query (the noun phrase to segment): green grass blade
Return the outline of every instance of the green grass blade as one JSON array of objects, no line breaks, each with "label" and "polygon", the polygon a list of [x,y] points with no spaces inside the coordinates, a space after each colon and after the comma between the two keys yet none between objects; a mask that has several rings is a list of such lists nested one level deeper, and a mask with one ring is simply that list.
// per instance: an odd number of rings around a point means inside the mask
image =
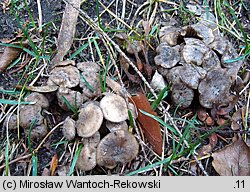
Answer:
[{"label": "green grass blade", "polygon": [[131,129],[133,126],[134,128],[134,123],[132,114],[130,110],[128,110],[128,115]]},{"label": "green grass blade", "polygon": [[169,125],[159,118],[155,116],[140,109],[139,109],[141,113],[150,117],[156,120],[157,121],[163,126],[167,128],[175,134],[175,135],[179,135],[177,131],[171,126]]},{"label": "green grass blade", "polygon": [[18,104],[22,105],[31,104],[35,104],[35,102],[21,102],[13,100],[1,99],[0,98],[0,102],[1,104],[16,105],[20,105]]},{"label": "green grass blade", "polygon": [[38,164],[38,159],[35,153],[33,153],[32,156],[32,176],[37,176]]},{"label": "green grass blade", "polygon": [[8,176],[9,170],[9,149],[8,138],[6,142],[5,155],[5,170],[6,176]]},{"label": "green grass blade", "polygon": [[96,91],[93,89],[93,88],[84,77],[82,74],[83,73],[80,73],[80,77],[81,79],[92,92]]},{"label": "green grass blade", "polygon": [[75,114],[77,113],[77,111],[68,101],[63,95],[62,98],[63,101],[71,111]]},{"label": "green grass blade", "polygon": [[168,86],[166,87],[159,93],[158,97],[152,104],[152,109],[155,110],[156,110],[161,101],[168,95],[169,87]]},{"label": "green grass blade", "polygon": [[16,95],[20,94],[20,91],[12,90],[8,90],[0,89],[0,93],[11,95]]},{"label": "green grass blade", "polygon": [[68,174],[68,176],[71,176],[73,174],[76,163],[78,158],[80,154],[82,149],[84,146],[83,144],[80,144],[77,151],[76,152],[71,165],[70,170]]},{"label": "green grass blade", "polygon": [[37,123],[37,119],[34,119],[31,124],[29,128],[28,137],[28,147],[30,152],[32,152],[31,139],[31,132],[32,130],[36,124]]}]

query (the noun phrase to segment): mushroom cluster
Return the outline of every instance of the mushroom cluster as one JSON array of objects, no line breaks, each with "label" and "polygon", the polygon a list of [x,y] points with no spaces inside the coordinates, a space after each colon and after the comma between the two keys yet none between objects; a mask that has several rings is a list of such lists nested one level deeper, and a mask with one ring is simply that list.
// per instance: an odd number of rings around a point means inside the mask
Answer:
[{"label": "mushroom cluster", "polygon": [[[71,140],[75,138],[76,134],[81,137],[84,146],[78,158],[76,166],[80,169],[84,171],[92,170],[97,164],[112,169],[119,163],[123,164],[128,162],[135,158],[138,153],[139,146],[135,138],[128,130],[128,126],[126,121],[128,118],[128,107],[124,98],[116,94],[111,93],[107,93],[101,100],[100,102],[96,101],[88,101],[80,106],[78,118],[75,122],[71,117],[66,118],[63,125],[63,134],[67,140]],[[110,132],[101,139],[99,131],[103,125]]]},{"label": "mushroom cluster", "polygon": [[168,26],[162,27],[159,34],[161,42],[156,50],[158,54],[155,58],[155,63],[159,72],[165,77],[168,82],[172,84],[172,101],[177,105],[183,108],[190,106],[194,98],[196,89],[199,94],[199,101],[202,106],[206,108],[212,108],[219,105],[227,105],[230,101],[230,89],[236,78],[238,72],[242,64],[242,60],[232,60],[238,57],[236,50],[232,46],[230,42],[221,35],[217,27],[214,16],[210,13],[203,13],[200,17],[200,21],[197,23],[186,27],[180,28],[173,26]]}]

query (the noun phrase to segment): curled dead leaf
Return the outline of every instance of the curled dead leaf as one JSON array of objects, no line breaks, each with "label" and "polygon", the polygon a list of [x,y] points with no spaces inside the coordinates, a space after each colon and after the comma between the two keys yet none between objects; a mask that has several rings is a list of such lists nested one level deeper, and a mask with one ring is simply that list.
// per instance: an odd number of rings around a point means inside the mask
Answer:
[{"label": "curled dead leaf", "polygon": [[54,176],[55,175],[55,171],[57,167],[58,163],[58,156],[59,155],[55,154],[52,159],[51,162],[50,166],[51,176]]},{"label": "curled dead leaf", "polygon": [[139,93],[135,96],[132,96],[132,100],[133,100],[138,110],[138,120],[141,125],[146,137],[151,145],[152,145],[154,151],[159,155],[163,154],[162,153],[162,147],[163,141],[162,139],[160,126],[158,122],[150,117],[145,115],[140,112],[140,110],[142,110],[153,115],[157,115],[156,114],[153,110],[145,95],[141,93]]}]

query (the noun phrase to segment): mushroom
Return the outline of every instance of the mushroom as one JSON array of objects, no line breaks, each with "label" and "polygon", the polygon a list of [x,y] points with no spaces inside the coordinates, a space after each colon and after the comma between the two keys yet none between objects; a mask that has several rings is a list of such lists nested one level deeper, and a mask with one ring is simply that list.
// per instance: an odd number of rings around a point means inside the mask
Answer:
[{"label": "mushroom", "polygon": [[6,127],[6,129],[8,125],[8,129],[11,130],[17,129],[17,115],[15,114],[8,114],[5,118],[3,125],[3,127]]},{"label": "mushroom", "polygon": [[[48,131],[47,132],[47,128],[46,125],[42,124],[40,125],[38,125],[31,129],[30,136],[31,140],[37,139],[39,140],[45,137]],[[24,130],[27,136],[29,133],[30,129],[24,129]]]},{"label": "mushroom", "polygon": [[215,38],[213,32],[214,31],[210,28],[206,26],[201,24],[202,23],[196,23],[198,24],[193,24],[191,27],[197,32],[197,36],[202,39],[203,42],[207,45],[213,42]]},{"label": "mushroom", "polygon": [[76,127],[78,135],[85,138],[86,137],[90,137],[96,133],[99,129],[100,128],[103,121],[103,114],[101,108],[93,102],[87,102],[80,110],[80,112],[78,116],[78,120],[76,122]]},{"label": "mushroom", "polygon": [[49,102],[47,98],[42,94],[34,92],[30,94],[24,99],[24,100],[28,102],[35,102],[35,105],[41,106],[41,108],[46,109],[49,107]]},{"label": "mushroom", "polygon": [[213,42],[208,46],[217,52],[221,55],[223,55],[227,48],[227,46],[230,42],[229,41],[224,39],[225,38],[220,37],[216,38],[214,42]]},{"label": "mushroom", "polygon": [[100,102],[100,106],[101,108],[105,119],[112,122],[118,123],[124,121],[128,118],[128,110],[125,99],[124,100],[121,96],[111,93],[109,93],[104,96]]},{"label": "mushroom", "polygon": [[161,28],[159,34],[160,39],[161,43],[162,43],[166,42],[168,45],[173,46],[177,45],[178,41],[178,39],[180,36],[180,28],[179,28],[172,26],[165,26]]},{"label": "mushroom", "polygon": [[158,71],[156,70],[154,75],[153,76],[153,77],[150,84],[152,87],[153,88],[157,91],[161,91],[162,90],[166,87],[166,83],[162,75],[158,73]]},{"label": "mushroom", "polygon": [[41,106],[37,105],[24,105],[20,107],[20,126],[24,128],[25,129],[29,129],[32,124],[36,121],[36,124],[34,125],[41,125],[43,122],[44,118],[41,114],[41,110],[42,110]]},{"label": "mushroom", "polygon": [[69,111],[71,110],[69,106],[67,105],[69,104],[73,107],[78,109],[81,105],[83,102],[83,98],[80,92],[75,91],[64,87],[60,87],[57,92],[58,105],[63,109],[67,111]]},{"label": "mushroom", "polygon": [[217,55],[214,51],[211,50],[209,51],[205,54],[204,59],[202,63],[203,70],[204,68],[207,71],[214,69],[222,68],[221,67],[220,61]]},{"label": "mushroom", "polygon": [[63,125],[62,130],[64,137],[68,140],[73,140],[75,137],[76,133],[75,122],[72,118],[68,117],[64,120],[64,121]]},{"label": "mushroom", "polygon": [[98,96],[101,94],[101,87],[99,75],[100,67],[99,65],[93,62],[82,62],[77,64],[77,68],[81,71],[80,78],[80,86],[83,90],[83,93],[86,97],[91,98]]},{"label": "mushroom", "polygon": [[179,75],[181,70],[183,66],[177,66],[168,71],[167,75],[166,76],[168,82],[173,84],[175,83],[179,83],[180,81],[180,77]]},{"label": "mushroom", "polygon": [[204,78],[206,74],[206,71],[202,68],[194,65],[188,64],[186,64],[181,68],[179,76],[180,76],[180,78],[188,87],[193,89],[197,89],[197,88],[199,84],[200,80]]},{"label": "mushroom", "polygon": [[93,169],[96,165],[96,161],[97,149],[96,149],[98,144],[100,141],[100,133],[98,132],[96,132],[92,137],[88,138],[84,138],[83,140],[83,144],[84,146],[81,151],[79,155],[76,163],[76,167],[81,170],[84,171],[88,171]]},{"label": "mushroom", "polygon": [[119,130],[123,130],[127,131],[128,130],[128,126],[126,121],[118,122],[120,123],[115,123],[108,121],[106,121],[106,127],[110,130],[108,131],[113,132]]},{"label": "mushroom", "polygon": [[199,85],[198,90],[200,95],[199,96],[200,103],[203,107],[208,108],[212,108],[214,104],[219,105],[217,104],[222,104],[227,103],[228,98],[230,94],[229,93],[231,85],[231,81],[225,69],[216,69],[208,72],[206,78],[201,81]]},{"label": "mushroom", "polygon": [[76,87],[79,84],[80,80],[80,75],[79,71],[76,67],[69,65],[66,66],[56,67],[51,71],[51,74],[47,82],[48,85],[56,85],[68,88]]},{"label": "mushroom", "polygon": [[172,87],[172,92],[171,96],[174,103],[182,108],[186,108],[191,105],[192,102],[194,97],[194,93],[192,89],[188,88],[184,83],[180,82],[178,83],[174,83]]},{"label": "mushroom", "polygon": [[139,146],[135,138],[132,134],[127,131],[122,130],[118,130],[113,132],[112,132],[105,136],[100,142],[97,147],[97,164],[101,166],[104,166],[110,169],[112,169],[119,163],[124,164],[131,161],[133,159],[137,156],[138,152]]},{"label": "mushroom", "polygon": [[180,46],[178,45],[174,47],[170,47],[167,43],[161,43],[157,48],[156,50],[158,54],[154,59],[156,65],[159,65],[165,68],[171,68],[175,66],[180,60],[180,54],[179,52]]}]

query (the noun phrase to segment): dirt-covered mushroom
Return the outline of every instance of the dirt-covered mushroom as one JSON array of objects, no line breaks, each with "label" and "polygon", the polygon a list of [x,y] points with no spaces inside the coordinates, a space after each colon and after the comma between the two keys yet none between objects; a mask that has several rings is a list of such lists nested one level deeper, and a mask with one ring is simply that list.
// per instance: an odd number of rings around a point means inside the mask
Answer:
[{"label": "dirt-covered mushroom", "polygon": [[168,73],[166,75],[167,81],[172,84],[177,83],[181,82],[180,81],[180,77],[179,75],[181,70],[183,66],[179,66],[175,67],[168,71]]},{"label": "dirt-covered mushroom", "polygon": [[206,26],[199,23],[195,24],[194,23],[191,27],[196,31],[198,37],[202,39],[204,43],[208,45],[209,44],[213,42],[215,37],[214,38],[213,30],[210,28]]},{"label": "dirt-covered mushroom", "polygon": [[185,42],[186,44],[183,49],[183,56],[186,63],[191,64],[201,65],[205,54],[206,53],[210,50],[209,49],[201,40],[193,38],[185,38]]},{"label": "dirt-covered mushroom", "polygon": [[76,129],[75,122],[72,118],[68,117],[64,120],[64,122],[62,127],[62,131],[64,136],[67,140],[71,140],[75,138],[76,133]]},{"label": "dirt-covered mushroom", "polygon": [[156,50],[158,54],[154,59],[156,65],[163,66],[161,67],[167,68],[171,68],[175,66],[180,60],[180,54],[179,52],[180,46],[178,45],[174,47],[169,46],[167,43],[161,43],[157,48]]},{"label": "dirt-covered mushroom", "polygon": [[[45,137],[48,132],[46,125],[42,124],[40,125],[38,125],[32,128],[30,134],[31,141],[32,140],[36,139],[39,140]],[[29,133],[30,129],[24,129],[27,136]]]},{"label": "dirt-covered mushroom", "polygon": [[77,68],[81,71],[80,78],[80,86],[83,90],[82,91],[85,96],[89,98],[92,98],[100,95],[101,93],[101,87],[99,75],[100,67],[99,65],[93,62],[82,62],[77,64]]},{"label": "dirt-covered mushroom", "polygon": [[227,46],[230,42],[221,37],[217,37],[214,41],[215,42],[213,42],[208,46],[217,52],[221,55],[224,55],[222,54],[226,51],[227,47]]},{"label": "dirt-covered mushroom", "polygon": [[100,102],[100,106],[101,108],[105,119],[109,121],[118,123],[119,122],[125,121],[128,117],[128,110],[125,99],[120,96],[116,94],[110,93],[109,93],[105,95]]},{"label": "dirt-covered mushroom", "polygon": [[204,59],[202,63],[202,65],[203,69],[207,71],[218,68],[221,68],[221,66],[219,58],[215,52],[211,50],[205,54]]},{"label": "dirt-covered mushroom", "polygon": [[114,168],[118,163],[124,164],[134,159],[138,153],[139,146],[134,136],[127,131],[122,130],[118,130],[113,132],[112,132],[107,135],[102,139],[98,145],[97,150],[97,164],[101,166],[104,166],[110,169]]},{"label": "dirt-covered mushroom", "polygon": [[96,165],[97,146],[100,141],[100,133],[98,132],[96,132],[92,137],[88,138],[84,138],[83,141],[83,145],[84,145],[80,153],[76,163],[76,167],[81,170],[84,171],[88,171],[93,169]]},{"label": "dirt-covered mushroom", "polygon": [[55,67],[51,72],[51,74],[47,82],[48,85],[56,85],[69,88],[75,87],[79,84],[80,80],[80,75],[79,71],[76,67],[69,65],[67,66]]},{"label": "dirt-covered mushroom", "polygon": [[42,109],[41,106],[37,105],[24,105],[20,107],[20,126],[26,129],[29,129],[32,124],[37,125],[41,125],[43,122],[44,118],[41,113]]},{"label": "dirt-covered mushroom", "polygon": [[61,108],[67,111],[69,111],[71,110],[69,106],[68,105],[72,106],[74,108],[79,108],[83,102],[83,98],[81,93],[64,87],[60,87],[57,92],[57,96],[58,104]]},{"label": "dirt-covered mushroom", "polygon": [[159,34],[160,39],[162,43],[165,42],[169,44],[167,45],[173,46],[177,45],[178,41],[178,39],[180,36],[180,28],[179,28],[172,26],[165,26],[161,28]]},{"label": "dirt-covered mushroom", "polygon": [[206,74],[206,71],[202,68],[194,65],[188,64],[186,64],[181,68],[179,76],[183,83],[187,85],[188,87],[193,89],[197,89],[197,88],[199,84],[200,80],[204,78]]},{"label": "dirt-covered mushroom", "polygon": [[181,82],[173,84],[172,88],[172,92],[171,96],[174,103],[180,107],[182,108],[186,108],[191,105],[192,102],[194,97],[194,93],[192,89],[187,87],[184,83]]},{"label": "dirt-covered mushroom", "polygon": [[84,107],[80,109],[80,112],[78,116],[78,121],[77,119],[76,124],[77,134],[82,137],[90,137],[96,133],[99,129],[100,128],[103,121],[103,114],[101,108],[93,102],[88,102]]},{"label": "dirt-covered mushroom", "polygon": [[34,92],[32,93],[25,98],[24,100],[28,102],[35,102],[35,105],[41,106],[41,108],[47,109],[49,106],[49,102],[47,98],[42,94]]},{"label": "dirt-covered mushroom", "polygon": [[108,121],[106,121],[106,127],[110,130],[108,131],[113,132],[119,130],[123,130],[127,131],[128,130],[128,126],[126,121],[118,122],[120,123],[115,123]]},{"label": "dirt-covered mushroom", "polygon": [[231,85],[231,81],[225,69],[216,69],[208,72],[206,78],[201,81],[199,85],[198,90],[200,95],[199,96],[200,103],[203,107],[208,108],[212,108],[215,103],[217,105],[227,103],[230,94],[229,93]]}]

